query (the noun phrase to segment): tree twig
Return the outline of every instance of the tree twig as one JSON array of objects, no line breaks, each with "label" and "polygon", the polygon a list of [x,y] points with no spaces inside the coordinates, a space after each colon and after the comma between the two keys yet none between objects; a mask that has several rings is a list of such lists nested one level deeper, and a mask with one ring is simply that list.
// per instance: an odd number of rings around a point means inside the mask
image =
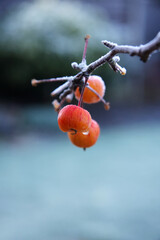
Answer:
[{"label": "tree twig", "polygon": [[[123,45],[119,45],[106,40],[102,41],[102,42],[106,47],[110,49],[110,51],[104,55],[88,65],[87,66],[86,59],[85,60],[89,36],[87,35],[85,39],[85,45],[82,59],[81,63],[74,62],[71,64],[72,68],[73,68],[79,71],[79,73],[73,76],[66,77],[62,77],[47,79],[39,80],[33,79],[31,82],[32,86],[36,86],[40,83],[48,82],[63,81],[67,81],[61,85],[53,91],[52,90],[51,96],[54,96],[60,94],[61,104],[57,105],[60,104],[58,102],[54,102],[53,106],[54,104],[58,110],[58,107],[56,106],[61,106],[65,99],[69,94],[73,93],[76,88],[81,86],[82,88],[86,86],[87,81],[88,77],[92,74],[92,72],[101,66],[106,63],[108,63],[111,68],[116,72],[118,72],[122,75],[126,75],[126,69],[120,66],[118,63],[120,60],[119,56],[116,55],[119,54],[128,54],[131,56],[138,56],[142,62],[147,62],[150,56],[154,53],[159,51],[160,49],[160,31],[155,37],[154,39],[147,43],[143,45],[137,46]],[[108,108],[109,110],[109,103],[105,102],[105,100],[100,100],[107,106],[106,109]],[[83,92],[82,92],[80,104],[82,104],[82,100]],[[84,79],[86,80],[84,83]]]},{"label": "tree twig", "polygon": [[160,31],[155,37],[154,39],[147,43],[143,45],[137,46],[119,45],[110,42],[105,40],[101,42],[106,46],[111,49],[110,53],[110,57],[112,58],[117,54],[122,53],[129,54],[131,56],[139,56],[141,61],[146,62],[148,60],[152,53],[159,50],[160,48]]}]

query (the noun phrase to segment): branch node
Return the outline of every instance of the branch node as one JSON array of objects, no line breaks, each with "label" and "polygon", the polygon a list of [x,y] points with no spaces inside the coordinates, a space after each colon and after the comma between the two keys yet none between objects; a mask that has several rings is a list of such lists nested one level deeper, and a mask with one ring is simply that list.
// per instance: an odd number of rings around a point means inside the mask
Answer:
[{"label": "branch node", "polygon": [[110,102],[105,102],[104,106],[105,110],[108,110],[106,111],[110,110]]},{"label": "branch node", "polygon": [[71,102],[74,96],[73,92],[69,94],[66,96],[66,100],[68,103],[72,103]]},{"label": "branch node", "polygon": [[52,101],[52,104],[56,112],[59,112],[61,106],[57,99],[56,99]]},{"label": "branch node", "polygon": [[80,70],[79,65],[77,62],[72,62],[71,65],[73,69]]},{"label": "branch node", "polygon": [[88,38],[89,40],[91,37],[88,33],[85,37],[85,42]]},{"label": "branch node", "polygon": [[112,49],[117,46],[117,44],[106,40],[102,40],[101,42],[107,47],[110,49]]},{"label": "branch node", "polygon": [[117,63],[116,62],[116,67],[118,71],[119,71],[121,75],[126,75],[127,70],[125,69],[127,68],[122,67]]},{"label": "branch node", "polygon": [[118,63],[120,61],[120,57],[118,56],[114,56],[113,58],[114,62]]},{"label": "branch node", "polygon": [[34,79],[31,80],[31,84],[34,88],[35,87],[38,85],[38,80]]}]

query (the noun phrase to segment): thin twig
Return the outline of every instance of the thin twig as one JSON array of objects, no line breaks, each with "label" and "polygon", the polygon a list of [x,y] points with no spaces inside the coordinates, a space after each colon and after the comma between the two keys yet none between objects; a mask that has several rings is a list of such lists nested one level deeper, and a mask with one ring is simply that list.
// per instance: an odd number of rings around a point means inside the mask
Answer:
[{"label": "thin twig", "polygon": [[105,109],[108,110],[110,109],[110,103],[105,101],[105,99],[100,96],[98,92],[96,92],[93,88],[88,85],[86,85],[86,89],[87,88],[91,91],[97,95],[101,102],[103,102]]},{"label": "thin twig", "polygon": [[74,78],[71,76],[67,76],[63,77],[52,78],[46,79],[40,79],[42,80],[32,79],[31,82],[32,86],[36,87],[38,84],[44,83],[48,83],[60,81],[70,81]]},{"label": "thin twig", "polygon": [[57,88],[51,92],[51,95],[52,97],[60,93],[69,86],[70,82],[68,80],[67,82],[61,85]]}]

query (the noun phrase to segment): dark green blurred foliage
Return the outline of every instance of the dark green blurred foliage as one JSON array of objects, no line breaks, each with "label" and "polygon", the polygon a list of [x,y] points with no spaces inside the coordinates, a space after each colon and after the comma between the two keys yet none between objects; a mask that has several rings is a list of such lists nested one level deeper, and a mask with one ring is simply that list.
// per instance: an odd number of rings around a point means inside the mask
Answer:
[{"label": "dark green blurred foliage", "polygon": [[[25,2],[11,9],[10,10],[1,21],[0,28],[1,35],[0,42],[0,51],[1,77],[2,81],[1,90],[1,97],[7,98],[14,97],[15,102],[19,98],[28,101],[39,100],[50,100],[48,94],[52,85],[40,87],[33,91],[30,85],[30,79],[35,78],[40,79],[60,76],[71,75],[75,74],[75,72],[71,67],[71,62],[76,61],[80,62],[83,51],[84,41],[84,36],[89,33],[92,37],[89,43],[87,55],[88,64],[107,52],[105,48],[101,43],[102,39],[109,39],[114,42],[118,36],[118,31],[114,29],[104,16],[100,10],[93,8],[89,5],[81,5],[80,3],[73,1],[60,1],[56,0],[52,1],[37,1],[31,2]],[[101,74],[106,80],[110,78],[109,74],[110,70],[107,66],[101,70]],[[58,84],[53,84],[52,88],[56,87]]]}]

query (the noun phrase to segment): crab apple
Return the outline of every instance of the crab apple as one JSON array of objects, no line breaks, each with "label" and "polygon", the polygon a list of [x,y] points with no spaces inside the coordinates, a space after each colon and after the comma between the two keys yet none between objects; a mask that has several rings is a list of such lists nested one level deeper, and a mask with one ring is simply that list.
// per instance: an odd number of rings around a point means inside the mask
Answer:
[{"label": "crab apple", "polygon": [[[96,75],[93,75],[89,76],[87,83],[88,83],[90,87],[94,90],[103,98],[103,97],[105,93],[105,84],[101,77]],[[91,103],[96,103],[100,101],[100,99],[96,94],[86,87],[85,88],[83,95],[83,102],[86,103],[93,104]],[[79,87],[77,87],[77,89],[75,91],[75,96],[77,100],[79,100],[81,95]]]},{"label": "crab apple", "polygon": [[67,105],[61,109],[58,115],[58,124],[61,131],[66,132],[84,132],[88,131],[89,128],[91,124],[91,120],[92,121],[90,113],[86,110],[78,106],[74,105]]},{"label": "crab apple", "polygon": [[97,142],[100,132],[100,128],[98,124],[95,120],[92,119],[92,122],[90,127],[87,133],[79,132],[78,132],[75,134],[68,132],[68,136],[71,142],[75,145],[79,147],[84,148],[84,149],[92,146]]}]

